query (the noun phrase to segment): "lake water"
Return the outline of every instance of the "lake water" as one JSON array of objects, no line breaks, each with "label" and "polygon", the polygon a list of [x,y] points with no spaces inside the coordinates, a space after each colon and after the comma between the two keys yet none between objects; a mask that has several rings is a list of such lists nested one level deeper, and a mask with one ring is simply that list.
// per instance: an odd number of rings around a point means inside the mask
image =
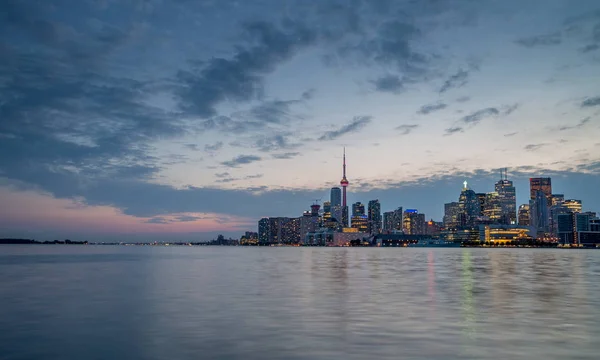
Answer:
[{"label": "lake water", "polygon": [[526,249],[270,248],[216,247],[32,246],[0,246],[0,359],[401,359],[599,359],[600,348],[600,251],[588,250]]}]

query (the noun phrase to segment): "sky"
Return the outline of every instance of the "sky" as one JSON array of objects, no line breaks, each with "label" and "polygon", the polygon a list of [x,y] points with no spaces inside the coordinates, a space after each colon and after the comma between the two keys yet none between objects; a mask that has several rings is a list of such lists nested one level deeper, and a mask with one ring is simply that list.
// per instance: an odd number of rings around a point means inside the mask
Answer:
[{"label": "sky", "polygon": [[527,202],[529,177],[551,176],[554,192],[583,201],[584,210],[600,211],[600,3],[595,0],[417,0],[295,0],[211,1],[169,0],[3,0],[0,7],[0,237],[104,241],[209,240],[219,233],[237,237],[244,231],[256,231],[258,219],[268,216],[300,216],[312,203],[329,199],[329,189],[340,182],[343,147],[347,153],[348,203],[379,199],[385,212],[400,206],[417,209],[435,220],[442,220],[443,204],[457,200],[465,179],[476,192],[490,192],[504,167],[517,187],[518,204]]}]

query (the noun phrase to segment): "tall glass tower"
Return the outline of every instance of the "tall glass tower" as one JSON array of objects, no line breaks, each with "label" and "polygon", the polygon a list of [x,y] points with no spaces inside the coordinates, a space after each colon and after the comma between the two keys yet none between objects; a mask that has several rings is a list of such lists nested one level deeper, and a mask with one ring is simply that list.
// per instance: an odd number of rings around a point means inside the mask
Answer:
[{"label": "tall glass tower", "polygon": [[330,201],[331,217],[336,219],[340,223],[342,223],[342,190],[338,187],[332,187],[330,193]]}]

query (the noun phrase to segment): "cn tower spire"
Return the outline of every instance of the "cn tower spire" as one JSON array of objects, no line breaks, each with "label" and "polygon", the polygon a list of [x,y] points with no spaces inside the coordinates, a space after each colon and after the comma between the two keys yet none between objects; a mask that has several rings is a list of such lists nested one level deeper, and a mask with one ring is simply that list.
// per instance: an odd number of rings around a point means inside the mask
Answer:
[{"label": "cn tower spire", "polygon": [[346,176],[346,168],[345,151],[345,146],[343,149],[343,177],[345,180]]}]

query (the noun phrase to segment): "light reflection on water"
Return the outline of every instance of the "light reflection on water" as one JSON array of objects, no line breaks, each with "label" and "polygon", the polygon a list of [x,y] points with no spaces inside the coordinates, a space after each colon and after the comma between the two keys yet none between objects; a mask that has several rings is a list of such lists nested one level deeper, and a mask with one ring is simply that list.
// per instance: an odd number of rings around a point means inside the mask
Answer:
[{"label": "light reflection on water", "polygon": [[600,331],[600,251],[541,249],[442,249],[169,247],[55,246],[4,246],[0,248],[0,332],[0,359],[100,359],[115,358],[138,359],[354,359],[597,359],[600,345],[596,339]]}]

